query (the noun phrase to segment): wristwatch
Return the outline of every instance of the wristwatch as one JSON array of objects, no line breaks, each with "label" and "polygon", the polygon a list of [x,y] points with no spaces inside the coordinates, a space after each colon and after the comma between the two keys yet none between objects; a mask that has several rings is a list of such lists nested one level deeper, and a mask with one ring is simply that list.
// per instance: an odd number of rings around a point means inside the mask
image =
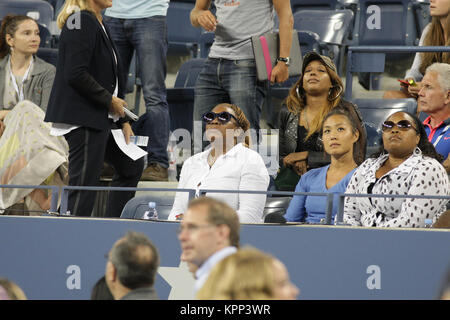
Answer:
[{"label": "wristwatch", "polygon": [[291,61],[290,57],[278,57],[277,60],[278,63],[280,61],[285,62],[286,66],[289,66],[290,64],[290,59]]}]

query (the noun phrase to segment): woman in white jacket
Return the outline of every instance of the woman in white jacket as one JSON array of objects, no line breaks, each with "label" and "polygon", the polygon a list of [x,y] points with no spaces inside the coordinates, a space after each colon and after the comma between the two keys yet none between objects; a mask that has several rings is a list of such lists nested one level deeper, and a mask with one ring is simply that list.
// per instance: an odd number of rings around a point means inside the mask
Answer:
[{"label": "woman in white jacket", "polygon": [[[206,137],[212,143],[210,148],[189,158],[184,162],[181,172],[178,188],[187,189],[197,189],[197,197],[200,189],[232,190],[239,191],[245,190],[256,191],[266,191],[269,183],[269,175],[263,160],[259,154],[249,148],[249,131],[250,125],[241,109],[235,105],[224,103],[218,105],[209,112],[205,113],[202,118],[206,125]],[[261,223],[266,199],[266,194],[230,193],[208,193],[205,195],[219,199],[225,202],[237,211],[241,223]],[[171,212],[168,219],[175,220],[183,214],[187,208],[188,202],[188,192],[177,192]]]}]

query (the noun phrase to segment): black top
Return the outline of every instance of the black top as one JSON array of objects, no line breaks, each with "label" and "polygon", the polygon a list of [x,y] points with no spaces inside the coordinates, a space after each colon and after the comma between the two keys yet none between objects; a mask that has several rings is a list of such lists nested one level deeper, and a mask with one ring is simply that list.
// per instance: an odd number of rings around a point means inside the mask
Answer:
[{"label": "black top", "polygon": [[[109,34],[107,26],[105,26],[108,36],[104,32],[100,23],[96,18],[94,14],[88,11],[81,11],[79,17],[79,24],[73,22],[78,18],[69,17],[61,32],[59,44],[59,54],[55,78],[46,114],[45,121],[59,123],[89,127],[95,129],[109,129],[111,125],[108,119],[108,113],[116,83],[118,78],[119,96],[123,98],[123,91],[124,85],[118,76],[121,63],[116,64],[113,51],[114,45]],[[118,124],[120,125],[126,120],[122,117]]]},{"label": "black top", "polygon": [[323,151],[323,147],[319,139],[320,137],[318,132],[313,133],[305,142],[305,139],[308,133],[306,128],[299,125],[297,131],[297,144],[295,152],[299,152],[308,151],[308,170],[324,166],[330,163],[330,156]]},{"label": "black top", "polygon": [[305,141],[307,134],[308,133],[306,128],[302,126],[299,125],[298,128],[297,133],[298,131],[297,146],[295,152],[310,151],[323,151],[322,145],[319,142],[319,133],[317,132],[314,133]]}]

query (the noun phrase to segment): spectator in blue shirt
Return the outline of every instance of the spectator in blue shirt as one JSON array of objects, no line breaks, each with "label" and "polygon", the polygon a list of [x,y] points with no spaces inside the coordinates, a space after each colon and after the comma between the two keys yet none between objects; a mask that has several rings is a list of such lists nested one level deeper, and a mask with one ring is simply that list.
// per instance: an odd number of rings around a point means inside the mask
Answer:
[{"label": "spectator in blue shirt", "polygon": [[[365,136],[358,130],[357,121],[345,109],[339,108],[335,108],[325,116],[321,131],[321,138],[325,152],[331,156],[331,163],[323,167],[310,170],[303,175],[296,187],[295,192],[322,193],[342,193],[344,192],[357,165],[354,158],[353,151],[355,144]],[[294,222],[320,223],[325,218],[327,203],[325,196],[317,196],[295,195],[291,201],[286,213],[284,216],[287,221]],[[332,213],[333,219],[337,211],[337,205],[333,207]]]}]

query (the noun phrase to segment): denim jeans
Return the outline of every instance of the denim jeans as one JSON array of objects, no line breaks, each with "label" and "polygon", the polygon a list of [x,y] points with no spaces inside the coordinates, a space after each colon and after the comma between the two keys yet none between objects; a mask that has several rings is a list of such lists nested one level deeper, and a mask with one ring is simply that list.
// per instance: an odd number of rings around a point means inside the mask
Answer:
[{"label": "denim jeans", "polygon": [[265,83],[257,81],[255,59],[232,60],[212,58],[208,58],[205,62],[205,64],[197,79],[195,88],[194,109],[194,152],[199,152],[198,140],[200,127],[205,127],[200,125],[201,117],[204,113],[211,110],[219,103],[229,103],[234,104],[241,108],[249,121],[251,128],[259,130],[259,122],[263,104],[266,94]]},{"label": "denim jeans", "polygon": [[166,59],[168,43],[167,38],[166,16],[157,16],[135,19],[122,19],[105,16],[104,21],[107,25],[118,52],[119,58],[123,66],[121,76],[125,84],[126,82],[130,63],[135,49],[139,67],[138,71],[141,80],[146,111],[132,126],[134,134],[148,136],[149,140],[147,148],[148,154],[148,163],[156,162],[167,169],[168,161],[167,149],[170,127],[169,111],[166,96],[165,80],[166,76]]}]

